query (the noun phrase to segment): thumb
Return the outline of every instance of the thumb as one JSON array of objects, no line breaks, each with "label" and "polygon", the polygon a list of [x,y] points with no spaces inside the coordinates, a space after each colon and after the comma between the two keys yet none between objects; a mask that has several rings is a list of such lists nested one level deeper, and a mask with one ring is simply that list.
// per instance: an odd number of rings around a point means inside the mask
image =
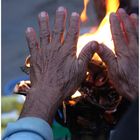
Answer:
[{"label": "thumb", "polygon": [[88,43],[82,50],[79,55],[78,59],[81,63],[82,62],[83,65],[87,65],[92,58],[94,53],[98,50],[98,43],[96,41],[92,41]]},{"label": "thumb", "polygon": [[98,51],[97,49],[97,54],[99,55],[103,62],[104,60],[105,64],[109,67],[112,67],[113,69],[113,65],[114,67],[117,63],[117,60],[115,54],[111,51],[113,50],[111,50],[106,46],[104,44],[100,44],[99,47]]}]

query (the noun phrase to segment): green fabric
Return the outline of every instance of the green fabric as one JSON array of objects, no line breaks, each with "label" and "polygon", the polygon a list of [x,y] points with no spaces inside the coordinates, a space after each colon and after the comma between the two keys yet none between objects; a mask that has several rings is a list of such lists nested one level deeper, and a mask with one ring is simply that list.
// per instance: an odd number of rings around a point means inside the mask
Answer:
[{"label": "green fabric", "polygon": [[70,137],[70,133],[68,129],[59,124],[60,123],[55,122],[52,126],[54,136],[54,140],[55,138],[56,140],[62,138],[68,137],[69,138]]},{"label": "green fabric", "polygon": [[[2,100],[2,113],[7,113],[7,117],[6,118],[2,118],[1,121],[2,126],[0,127],[2,127],[2,131],[4,131],[5,128],[9,122],[13,122],[18,118],[11,118],[9,113],[8,115],[8,113],[15,110],[19,112],[18,113],[20,112],[23,105],[24,104],[18,101],[18,97],[17,95],[13,95],[11,96],[3,96],[1,102]],[[53,133],[54,137],[54,140],[56,140],[67,137],[69,138],[70,137],[70,133],[68,129],[59,124],[60,123],[55,122],[52,126]]]}]

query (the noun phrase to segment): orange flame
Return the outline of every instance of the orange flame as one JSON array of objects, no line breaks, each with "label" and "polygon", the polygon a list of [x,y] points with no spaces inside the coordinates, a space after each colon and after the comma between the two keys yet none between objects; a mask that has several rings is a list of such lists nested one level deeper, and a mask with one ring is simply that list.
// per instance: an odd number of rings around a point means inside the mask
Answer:
[{"label": "orange flame", "polygon": [[[77,50],[77,56],[78,56],[83,47],[89,42],[95,40],[93,41],[98,41],[99,43],[103,43],[107,46],[113,51],[114,51],[114,46],[111,33],[110,28],[109,17],[112,12],[116,12],[119,6],[119,0],[106,0],[106,15],[100,24],[97,30],[96,29],[96,33],[95,31],[94,33],[92,28],[89,33],[86,33],[80,36],[78,41]],[[100,59],[97,54],[95,56],[94,54],[94,59],[100,60]]]},{"label": "orange flame", "polygon": [[87,10],[87,6],[89,2],[89,0],[84,0],[84,8],[82,12],[80,17],[82,22],[86,22],[88,19],[87,15],[86,14]]},{"label": "orange flame", "polygon": [[[113,42],[110,28],[109,17],[112,12],[116,12],[119,7],[119,0],[106,0],[106,16],[104,18],[101,22],[97,30],[96,29],[96,33],[95,31],[94,33],[92,28],[89,33],[86,33],[80,36],[78,40],[77,51],[77,56],[78,56],[83,47],[89,42],[94,40],[95,41],[100,42],[98,43],[103,43],[108,47],[114,52],[114,44]],[[95,54],[93,58],[97,60],[101,60],[97,54]],[[86,8],[85,6],[83,12],[83,14],[84,12],[86,16]],[[75,96],[76,95],[78,91],[75,91],[77,92],[73,95],[71,96]],[[84,0],[84,4],[86,1],[87,0]],[[88,3],[86,3],[86,7],[87,6]],[[81,20],[83,17],[83,15],[80,16],[82,17]],[[87,19],[87,16],[86,17]]]},{"label": "orange flame", "polygon": [[30,66],[30,55],[26,58],[25,62],[25,66],[29,68]]}]

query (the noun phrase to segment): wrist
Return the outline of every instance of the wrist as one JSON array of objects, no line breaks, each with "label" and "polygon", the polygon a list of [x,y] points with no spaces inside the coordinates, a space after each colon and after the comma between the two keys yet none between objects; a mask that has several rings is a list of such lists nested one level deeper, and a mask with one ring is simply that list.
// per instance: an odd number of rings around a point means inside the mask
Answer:
[{"label": "wrist", "polygon": [[[50,124],[52,123],[54,115],[55,115],[55,113],[61,102],[61,99],[59,97],[55,97],[55,91],[54,93],[50,92],[48,92],[49,90],[44,89],[46,90],[40,89],[42,90],[35,89],[31,89],[27,96],[26,95],[26,100],[23,107],[20,117],[20,118],[32,116],[33,117],[37,117],[42,119],[46,121]],[[46,92],[47,90],[47,94]],[[57,92],[58,94],[58,91]]]}]

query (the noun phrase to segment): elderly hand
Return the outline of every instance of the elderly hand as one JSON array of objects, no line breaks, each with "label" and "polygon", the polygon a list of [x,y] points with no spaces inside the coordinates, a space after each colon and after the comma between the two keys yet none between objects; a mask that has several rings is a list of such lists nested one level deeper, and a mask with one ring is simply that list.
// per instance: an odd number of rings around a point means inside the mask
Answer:
[{"label": "elderly hand", "polygon": [[51,123],[53,117],[56,110],[62,101],[76,91],[82,81],[85,77],[88,63],[92,57],[98,45],[96,42],[91,42],[85,46],[85,47],[81,52],[78,58],[76,56],[76,50],[77,42],[79,34],[80,19],[79,14],[75,13],[75,12],[71,14],[69,29],[64,40],[64,34],[66,18],[66,9],[60,6],[56,12],[55,24],[53,32],[51,34],[49,27],[49,15],[45,12],[41,12],[38,17],[40,33],[40,45],[36,38],[36,33],[32,27],[27,28],[26,35],[31,57],[30,59],[31,63],[30,74],[30,78],[32,87],[28,94],[20,117],[32,116],[41,118]]},{"label": "elderly hand", "polygon": [[117,90],[120,94],[126,97],[131,100],[136,98],[138,94],[138,19],[137,15],[133,14],[132,13],[129,17],[123,9],[119,9],[116,14],[114,13],[111,14],[110,18],[111,30],[114,43],[116,56],[115,55],[111,50],[104,45],[100,45],[98,51],[98,53],[102,60],[107,64],[108,68],[109,76]]}]

